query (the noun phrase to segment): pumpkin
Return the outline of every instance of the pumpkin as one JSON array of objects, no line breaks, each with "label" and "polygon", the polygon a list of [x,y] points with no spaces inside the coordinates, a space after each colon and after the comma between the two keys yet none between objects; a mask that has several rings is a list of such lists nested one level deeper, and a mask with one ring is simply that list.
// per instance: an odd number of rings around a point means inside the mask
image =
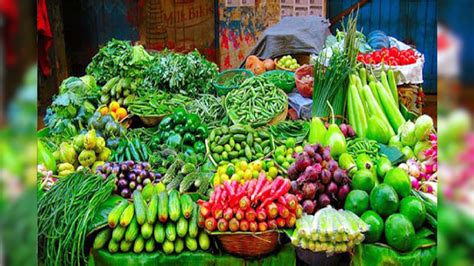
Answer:
[{"label": "pumpkin", "polygon": [[265,66],[266,71],[274,70],[275,68],[275,64],[273,60],[271,59],[266,59],[262,62],[264,63],[264,68]]},{"label": "pumpkin", "polygon": [[254,55],[250,55],[247,59],[245,64],[245,68],[248,69],[252,69],[255,63],[256,62],[261,60],[256,56]]},{"label": "pumpkin", "polygon": [[267,70],[265,70],[265,66],[263,62],[256,56],[252,55],[248,57],[246,61],[245,68],[248,69],[256,75],[258,75],[263,73]]}]

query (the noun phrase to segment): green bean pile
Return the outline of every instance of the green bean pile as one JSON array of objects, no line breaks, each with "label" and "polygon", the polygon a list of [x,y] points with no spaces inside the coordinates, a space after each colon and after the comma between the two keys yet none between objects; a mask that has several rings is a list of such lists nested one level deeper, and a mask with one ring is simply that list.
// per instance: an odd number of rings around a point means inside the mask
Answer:
[{"label": "green bean pile", "polygon": [[133,102],[129,105],[128,109],[131,114],[142,116],[153,116],[166,115],[172,113],[175,108],[180,107],[184,107],[186,103],[191,99],[181,94],[173,94],[158,90],[141,90],[135,98]]},{"label": "green bean pile", "polygon": [[221,97],[217,97],[213,95],[207,94],[200,94],[199,97],[189,103],[186,107],[187,112],[196,114],[200,116],[202,122],[208,125],[209,128],[213,128],[219,126],[221,122],[224,118],[226,114],[225,109],[223,105],[223,100]]},{"label": "green bean pile", "polygon": [[93,218],[97,209],[112,193],[114,189],[114,178],[105,179],[100,175],[96,175],[83,172],[77,172],[59,180],[38,202],[38,242],[41,265],[87,265],[87,258],[84,252],[84,247],[89,225]]},{"label": "green bean pile", "polygon": [[287,95],[264,77],[258,76],[245,80],[238,89],[231,91],[226,98],[226,106],[229,116],[234,123],[239,124],[243,124],[262,125],[266,124],[276,116],[285,110],[287,103]]},{"label": "green bean pile", "polygon": [[347,152],[352,156],[355,158],[360,154],[366,153],[374,162],[377,162],[380,156],[379,151],[380,151],[380,147],[377,141],[371,140],[364,138],[353,138],[347,142]]},{"label": "green bean pile", "polygon": [[309,124],[307,121],[299,120],[291,121],[293,120],[287,120],[271,126],[269,128],[270,133],[272,134],[277,144],[284,144],[286,139],[290,138],[294,138],[298,144],[304,141],[309,131]]}]

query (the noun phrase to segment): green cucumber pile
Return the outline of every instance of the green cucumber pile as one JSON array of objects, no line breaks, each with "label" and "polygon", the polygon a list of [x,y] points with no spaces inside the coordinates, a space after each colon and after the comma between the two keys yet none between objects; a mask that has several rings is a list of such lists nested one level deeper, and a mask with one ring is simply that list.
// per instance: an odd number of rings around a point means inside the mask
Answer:
[{"label": "green cucumber pile", "polygon": [[286,93],[279,89],[264,77],[255,76],[245,80],[238,89],[230,91],[226,98],[225,105],[230,119],[236,124],[248,124],[256,126],[266,124],[279,114],[283,112],[287,106],[287,102],[288,102]]},{"label": "green cucumber pile", "polygon": [[133,194],[133,204],[125,200],[118,203],[110,212],[108,216],[108,226],[100,231],[96,236],[93,243],[93,249],[107,249],[110,253],[123,252],[133,252],[138,254],[144,252],[153,252],[158,250],[164,252],[165,254],[180,253],[186,249],[192,251],[199,249],[206,250],[210,248],[210,239],[206,232],[198,229],[198,221],[199,211],[197,206],[189,195],[185,194],[180,196],[177,190],[166,191],[163,185],[156,185],[151,191],[142,193],[136,189]]},{"label": "green cucumber pile", "polygon": [[224,126],[213,129],[210,133],[208,139],[208,148],[214,162],[218,164],[226,164],[230,162],[235,164],[239,161],[243,161],[250,162],[255,160],[264,158],[274,150],[273,138],[269,132],[262,129],[256,130],[249,126],[234,125],[230,127]]}]

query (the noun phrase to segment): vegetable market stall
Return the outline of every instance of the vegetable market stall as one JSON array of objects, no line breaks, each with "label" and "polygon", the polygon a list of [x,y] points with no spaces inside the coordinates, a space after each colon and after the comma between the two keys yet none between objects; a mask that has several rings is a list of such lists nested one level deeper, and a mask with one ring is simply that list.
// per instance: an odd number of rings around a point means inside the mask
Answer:
[{"label": "vegetable market stall", "polygon": [[[357,30],[357,17],[352,15],[338,37],[339,45],[329,47],[332,54],[322,53],[310,66],[293,54],[270,59],[248,56],[243,69],[219,73],[217,66],[196,52],[181,54],[170,51],[150,52],[128,41],[112,40],[103,46],[86,69],[87,75],[65,79],[45,118],[47,128],[38,133],[40,196],[38,205],[40,258],[44,264],[59,265],[85,264],[94,265],[188,265],[200,263],[218,265],[294,265],[307,262],[329,263],[337,258],[355,265],[382,265],[388,261],[396,265],[407,263],[433,265],[435,261],[437,218],[436,188],[437,176],[437,137],[432,118],[426,115],[415,116],[402,110],[393,69],[384,69],[376,76],[369,66],[372,62],[358,62],[360,48],[365,36]],[[310,119],[306,120],[288,106],[291,101],[288,94],[311,97]]]}]

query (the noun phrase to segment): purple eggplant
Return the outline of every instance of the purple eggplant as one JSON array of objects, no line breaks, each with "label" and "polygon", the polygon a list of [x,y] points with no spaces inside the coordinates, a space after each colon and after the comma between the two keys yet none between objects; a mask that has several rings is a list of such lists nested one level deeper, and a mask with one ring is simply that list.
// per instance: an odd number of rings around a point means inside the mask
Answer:
[{"label": "purple eggplant", "polygon": [[135,181],[136,180],[136,176],[135,173],[129,173],[128,175],[128,179],[132,181]]},{"label": "purple eggplant", "polygon": [[136,188],[137,184],[135,181],[130,181],[129,184],[129,188],[132,189],[132,190]]},{"label": "purple eggplant", "polygon": [[130,198],[131,194],[130,190],[127,188],[125,188],[121,190],[120,195],[125,198]]},{"label": "purple eggplant", "polygon": [[145,178],[142,182],[143,186],[147,186],[146,185],[151,183],[151,180],[149,178]]},{"label": "purple eggplant", "polygon": [[126,179],[125,179],[122,178],[118,180],[117,184],[120,189],[122,189],[128,187],[128,183]]},{"label": "purple eggplant", "polygon": [[139,184],[136,186],[136,190],[141,191],[143,190],[143,185]]}]

